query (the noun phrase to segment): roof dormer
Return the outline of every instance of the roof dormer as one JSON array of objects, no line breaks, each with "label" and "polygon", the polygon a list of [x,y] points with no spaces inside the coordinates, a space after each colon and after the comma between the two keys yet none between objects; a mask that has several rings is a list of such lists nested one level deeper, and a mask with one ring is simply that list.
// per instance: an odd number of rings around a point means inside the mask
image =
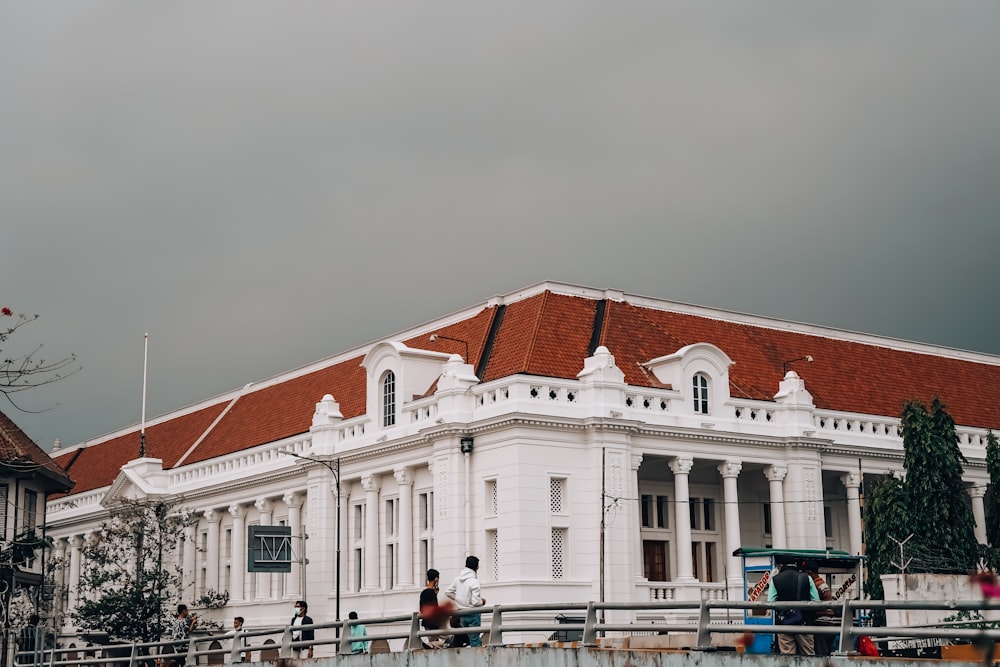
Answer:
[{"label": "roof dormer", "polygon": [[378,429],[392,428],[399,423],[401,408],[415,398],[426,394],[441,374],[442,364],[448,361],[449,354],[412,348],[395,341],[386,341],[373,346],[360,364],[366,369],[367,382],[366,401],[368,416]]},{"label": "roof dormer", "polygon": [[728,370],[734,363],[720,348],[709,343],[698,343],[682,347],[675,353],[654,359],[642,364],[659,382],[681,392],[685,404],[691,412],[698,414],[719,414],[721,408],[730,397]]}]

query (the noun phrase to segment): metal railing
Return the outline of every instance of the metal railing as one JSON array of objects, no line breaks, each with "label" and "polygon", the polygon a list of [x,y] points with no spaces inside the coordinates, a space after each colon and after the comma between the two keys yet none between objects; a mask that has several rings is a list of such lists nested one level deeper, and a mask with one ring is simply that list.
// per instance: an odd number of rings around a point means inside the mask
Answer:
[{"label": "metal railing", "polygon": [[[419,613],[297,626],[281,626],[229,633],[143,643],[100,645],[18,653],[15,658],[28,658],[27,663],[52,667],[76,665],[112,665],[134,667],[157,664],[158,659],[185,658],[188,665],[197,665],[201,656],[221,655],[224,662],[239,662],[239,653],[277,650],[277,658],[299,657],[299,652],[315,646],[336,646],[336,654],[350,654],[352,643],[403,639],[407,650],[424,649],[424,639],[456,635],[489,633],[486,646],[505,647],[505,635],[540,632],[578,633],[582,646],[596,646],[601,636],[681,632],[695,635],[689,650],[715,650],[712,635],[781,634],[812,634],[839,635],[838,653],[851,654],[856,638],[863,635],[878,641],[906,639],[937,639],[963,642],[1000,641],[1000,629],[960,627],[953,623],[913,626],[874,627],[859,625],[858,612],[880,610],[1000,611],[1000,603],[971,600],[902,601],[845,600],[841,606],[839,625],[782,625],[773,623],[774,609],[800,609],[807,612],[831,609],[830,602],[754,602],[715,600],[632,603],[516,604],[453,611],[452,616],[478,614],[490,622],[473,627],[447,627],[431,630],[422,629]],[[690,621],[610,623],[600,621],[606,611],[648,612],[687,612],[697,617]],[[754,622],[733,623],[721,617],[720,611],[755,611]],[[509,618],[534,612],[553,612],[553,623],[513,620]],[[582,611],[583,623],[558,622],[555,615]],[[378,632],[361,637],[351,635],[350,627],[361,624]],[[309,641],[295,641],[292,634],[312,629],[317,637]],[[255,639],[280,635],[280,642],[259,644]],[[993,625],[988,621],[962,621],[966,624]],[[173,649],[186,640],[186,651],[178,652]],[[217,641],[223,648],[209,648]]]}]

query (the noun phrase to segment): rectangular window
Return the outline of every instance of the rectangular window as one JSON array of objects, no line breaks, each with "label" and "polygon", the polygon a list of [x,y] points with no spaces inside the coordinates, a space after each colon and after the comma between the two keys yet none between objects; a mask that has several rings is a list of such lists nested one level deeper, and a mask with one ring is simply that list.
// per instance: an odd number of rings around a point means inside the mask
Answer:
[{"label": "rectangular window", "polygon": [[703,501],[704,530],[709,531],[715,531],[715,501],[711,498],[705,498]]},{"label": "rectangular window", "polygon": [[354,507],[353,528],[354,526],[354,539],[359,540],[363,539],[364,513],[364,505],[360,504],[356,504]]},{"label": "rectangular window", "polygon": [[715,581],[714,572],[715,572],[716,550],[716,542],[706,542],[705,547],[705,582],[711,582]]},{"label": "rectangular window", "polygon": [[566,548],[567,530],[564,528],[553,528],[551,531],[551,564],[552,566],[551,575],[553,579],[560,579],[564,578],[566,567],[565,559],[566,555]]},{"label": "rectangular window", "polygon": [[498,500],[497,481],[494,479],[485,481],[485,493],[487,512],[487,516],[496,516],[498,513]]},{"label": "rectangular window", "polygon": [[824,520],[825,536],[828,538],[833,538],[833,525],[831,509],[830,507],[824,507]]},{"label": "rectangular window", "polygon": [[38,496],[36,491],[27,489],[24,495],[24,519],[23,524],[25,532],[35,529],[37,521],[37,514]]},{"label": "rectangular window", "polygon": [[354,550],[354,591],[359,593],[362,587],[363,549],[359,548]]},{"label": "rectangular window", "polygon": [[199,596],[204,595],[206,591],[207,573],[206,567],[199,570],[198,578],[197,589]]},{"label": "rectangular window", "polygon": [[657,516],[656,527],[664,529],[669,529],[669,513],[668,496],[656,496],[656,508]]},{"label": "rectangular window", "polygon": [[647,580],[657,582],[662,582],[669,581],[668,562],[667,554],[668,554],[669,542],[661,540],[643,540],[643,563],[644,575]]},{"label": "rectangular window", "polygon": [[396,580],[396,571],[395,544],[388,544],[386,547],[386,590],[391,590],[394,588]]},{"label": "rectangular window", "polygon": [[641,496],[640,502],[641,526],[645,528],[652,528],[653,526],[654,509],[653,502],[653,495],[644,495]]},{"label": "rectangular window", "polygon": [[565,478],[550,478],[550,511],[554,514],[561,514],[565,513],[564,506],[566,490],[566,482]]},{"label": "rectangular window", "polygon": [[486,542],[490,560],[489,564],[491,573],[493,577],[493,581],[498,581],[500,573],[499,567],[500,559],[500,555],[498,534],[498,530],[486,530]]},{"label": "rectangular window", "polygon": [[772,525],[771,510],[770,503],[763,503],[763,524],[764,528],[763,531],[765,535],[771,535],[772,531]]},{"label": "rectangular window", "polygon": [[419,525],[421,531],[431,531],[433,528],[433,492],[419,493],[418,502]]},{"label": "rectangular window", "polygon": [[692,530],[702,530],[702,506],[701,499],[693,497],[689,499],[689,505],[690,525]]},{"label": "rectangular window", "polygon": [[398,499],[387,499],[385,503],[385,530],[387,539],[395,537],[398,532]]},{"label": "rectangular window", "polygon": [[233,537],[231,528],[226,528],[224,536],[224,554],[223,554],[225,558],[232,558],[232,550],[233,544],[232,537]]}]

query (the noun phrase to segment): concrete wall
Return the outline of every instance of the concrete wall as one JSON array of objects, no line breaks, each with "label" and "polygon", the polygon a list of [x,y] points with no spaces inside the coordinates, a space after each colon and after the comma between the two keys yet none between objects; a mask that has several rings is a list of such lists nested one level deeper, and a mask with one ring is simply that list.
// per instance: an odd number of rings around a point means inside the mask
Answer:
[{"label": "concrete wall", "polygon": [[[387,654],[334,657],[307,661],[287,660],[274,663],[260,663],[280,667],[296,667],[300,665],[312,667],[464,667],[472,664],[491,667],[521,667],[526,664],[535,667],[746,667],[766,665],[816,665],[816,658],[767,655],[748,655],[726,652],[630,651],[626,650],[553,648],[547,647],[528,648],[499,647],[493,648],[463,649],[391,653]],[[884,659],[865,659],[864,667],[887,667],[891,662]],[[940,661],[917,661],[908,662],[908,667],[940,667]],[[831,667],[848,666],[848,658],[828,658]],[[950,663],[956,665],[973,663]]]}]

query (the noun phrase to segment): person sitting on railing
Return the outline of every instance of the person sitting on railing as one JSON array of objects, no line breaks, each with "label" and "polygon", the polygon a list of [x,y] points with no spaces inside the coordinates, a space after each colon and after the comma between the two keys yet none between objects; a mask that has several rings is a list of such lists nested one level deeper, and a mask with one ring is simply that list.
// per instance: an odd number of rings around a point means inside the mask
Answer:
[{"label": "person sitting on railing", "polygon": [[[486,599],[481,596],[481,589],[477,574],[480,559],[471,555],[466,558],[465,566],[446,590],[445,595],[456,602],[460,608],[477,608],[485,605]],[[461,627],[477,627],[481,625],[481,617],[479,613],[463,615],[459,617],[459,623]],[[469,646],[474,647],[482,646],[482,639],[480,633],[469,634]]]}]

